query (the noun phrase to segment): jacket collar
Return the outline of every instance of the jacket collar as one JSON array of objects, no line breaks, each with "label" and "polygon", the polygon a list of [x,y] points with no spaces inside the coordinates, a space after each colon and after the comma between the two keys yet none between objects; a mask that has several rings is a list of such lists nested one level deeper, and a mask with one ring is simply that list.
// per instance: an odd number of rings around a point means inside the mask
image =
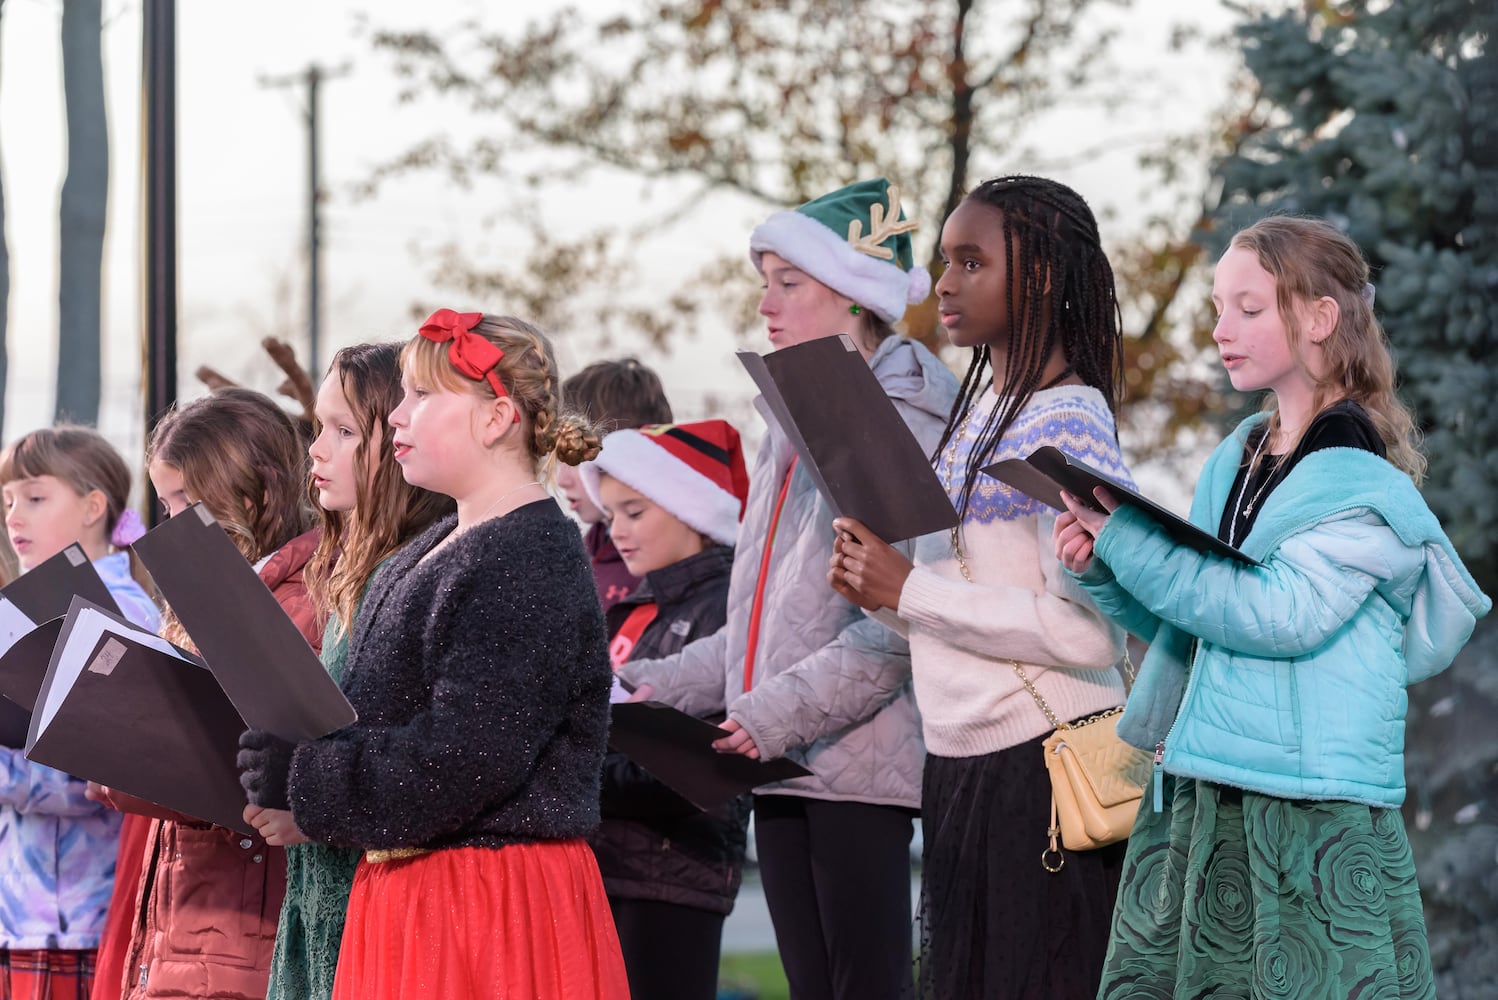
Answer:
[{"label": "jacket collar", "polygon": [[647,574],[641,585],[629,599],[629,603],[644,603],[653,601],[664,606],[678,605],[689,599],[697,591],[726,577],[731,571],[734,551],[730,546],[712,545],[699,553]]},{"label": "jacket collar", "polygon": [[321,528],[314,528],[291,539],[274,552],[264,563],[258,573],[267,587],[272,590],[299,574],[315,550],[321,534]]}]

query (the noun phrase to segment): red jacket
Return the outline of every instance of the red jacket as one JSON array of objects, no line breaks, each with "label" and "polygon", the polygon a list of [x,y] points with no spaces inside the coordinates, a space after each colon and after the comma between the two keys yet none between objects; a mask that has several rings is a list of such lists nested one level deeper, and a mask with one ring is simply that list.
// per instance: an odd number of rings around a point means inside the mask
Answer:
[{"label": "red jacket", "polygon": [[[271,956],[286,885],[285,849],[268,846],[262,839],[184,818],[152,820],[129,957],[125,967],[124,997],[129,1000],[190,997],[205,1000],[263,1000],[266,994]],[[320,647],[321,631],[301,574],[317,544],[317,529],[294,538],[274,554],[260,570],[260,576],[315,650]]]}]

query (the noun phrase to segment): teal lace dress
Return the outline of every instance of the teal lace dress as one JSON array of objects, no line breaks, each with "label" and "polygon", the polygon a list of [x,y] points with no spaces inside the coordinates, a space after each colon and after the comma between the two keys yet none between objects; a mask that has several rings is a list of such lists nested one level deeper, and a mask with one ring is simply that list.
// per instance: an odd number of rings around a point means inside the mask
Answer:
[{"label": "teal lace dress", "polygon": [[1148,791],[1127,850],[1099,1000],[1184,1000],[1188,998],[1294,1000],[1415,1000],[1436,996],[1414,863],[1400,811],[1338,801],[1293,801],[1164,774],[1162,810],[1155,812]]},{"label": "teal lace dress", "polygon": [[[288,882],[273,953],[267,1000],[330,1000],[353,876],[362,852],[313,843],[287,847]],[[341,683],[348,652],[349,632],[338,628],[336,619],[330,621],[323,636],[322,661],[331,676]]]}]

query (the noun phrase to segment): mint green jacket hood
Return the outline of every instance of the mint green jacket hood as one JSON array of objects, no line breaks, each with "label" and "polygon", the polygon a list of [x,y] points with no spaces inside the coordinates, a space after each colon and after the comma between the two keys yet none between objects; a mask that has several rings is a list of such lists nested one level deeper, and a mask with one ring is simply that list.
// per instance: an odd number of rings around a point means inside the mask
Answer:
[{"label": "mint green jacket hood", "polygon": [[[1407,685],[1443,671],[1468,639],[1476,621],[1491,608],[1408,476],[1371,452],[1334,447],[1307,455],[1268,497],[1241,549],[1257,566],[1175,545],[1149,517],[1129,507],[1117,511],[1097,540],[1095,564],[1079,579],[1103,611],[1151,643],[1118,730],[1122,739],[1151,751],[1163,742],[1166,771],[1290,798],[1344,799],[1394,807],[1404,798],[1403,755]],[[1202,472],[1189,519],[1214,535],[1229,496],[1248,432],[1264,417],[1245,420],[1214,452]]]}]

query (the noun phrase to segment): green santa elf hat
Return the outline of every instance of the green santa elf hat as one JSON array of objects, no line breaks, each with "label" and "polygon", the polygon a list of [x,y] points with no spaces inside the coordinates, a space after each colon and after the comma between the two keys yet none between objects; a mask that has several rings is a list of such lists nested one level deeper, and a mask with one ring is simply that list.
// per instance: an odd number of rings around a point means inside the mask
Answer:
[{"label": "green santa elf hat", "polygon": [[900,207],[899,187],[882,178],[854,183],[809,202],[792,211],[777,212],[753,230],[750,241],[751,258],[758,270],[764,253],[774,253],[838,293],[874,311],[882,320],[892,324],[901,320],[907,305],[922,302],[932,289],[928,271],[913,265],[911,233],[919,224],[904,217]]}]

